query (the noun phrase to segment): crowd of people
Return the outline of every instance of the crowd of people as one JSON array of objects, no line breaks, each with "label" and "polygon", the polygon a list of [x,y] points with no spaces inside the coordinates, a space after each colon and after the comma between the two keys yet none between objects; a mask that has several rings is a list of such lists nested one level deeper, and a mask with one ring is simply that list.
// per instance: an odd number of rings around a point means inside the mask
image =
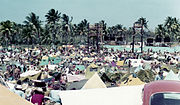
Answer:
[{"label": "crowd of people", "polygon": [[[133,67],[142,66],[142,69],[146,69],[148,64],[150,66],[149,70],[152,70],[156,75],[154,80],[163,80],[163,74],[164,68],[162,71],[162,65],[174,65],[179,69],[180,56],[180,52],[168,53],[170,52],[155,52],[151,49],[142,53],[137,52],[133,53],[124,49],[123,51],[105,48],[101,48],[98,52],[92,47],[88,48],[84,46],[75,47],[73,46],[46,47],[41,46],[29,48],[14,46],[7,48],[3,48],[0,50],[1,64],[1,73],[0,71],[1,76],[5,82],[0,81],[9,88],[13,92],[17,94],[23,98],[35,104],[41,105],[46,104],[62,104],[61,99],[59,95],[59,90],[66,90],[67,84],[68,86],[67,74],[76,75],[84,75],[86,71],[84,70],[79,70],[79,68],[75,69],[75,65],[82,65],[86,68],[92,63],[99,66],[101,69],[106,66],[117,68],[111,71],[123,70],[121,71],[130,71],[131,73],[135,73]],[[31,78],[22,75],[31,71],[36,71],[35,76],[29,76],[33,78]],[[141,60],[141,62],[136,66],[131,59]],[[120,66],[116,65],[116,61],[124,61],[124,65]],[[55,58],[60,58],[60,61],[55,63],[54,62],[55,59],[51,60],[50,57]],[[47,63],[43,64],[44,58]],[[100,72],[105,72],[104,70]],[[127,65],[127,68],[124,66]],[[75,90],[74,88],[71,90]]]}]

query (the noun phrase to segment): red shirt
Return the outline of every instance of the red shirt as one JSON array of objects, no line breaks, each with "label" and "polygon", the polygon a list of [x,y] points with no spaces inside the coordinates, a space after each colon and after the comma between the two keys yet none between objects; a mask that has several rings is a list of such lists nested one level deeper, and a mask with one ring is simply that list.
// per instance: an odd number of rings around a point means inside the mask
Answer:
[{"label": "red shirt", "polygon": [[42,105],[42,100],[43,102],[44,95],[40,94],[34,94],[32,97],[31,101],[33,104],[38,103],[38,105]]}]

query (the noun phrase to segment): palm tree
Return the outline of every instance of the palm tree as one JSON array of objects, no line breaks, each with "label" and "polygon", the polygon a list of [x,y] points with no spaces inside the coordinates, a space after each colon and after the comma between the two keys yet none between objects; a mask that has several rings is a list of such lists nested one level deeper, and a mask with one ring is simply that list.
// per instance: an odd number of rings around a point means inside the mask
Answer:
[{"label": "palm tree", "polygon": [[178,20],[176,19],[178,18],[168,17],[167,17],[165,21],[165,25],[164,25],[169,35],[169,36],[172,40],[176,40],[178,35],[180,31],[179,32],[180,25]]},{"label": "palm tree", "polygon": [[[33,34],[37,31],[36,30],[33,26],[34,25],[27,25],[23,27],[23,31],[22,32],[24,42],[26,45],[28,43],[28,53],[29,51],[29,45],[33,43],[33,41],[36,37],[36,34]],[[28,55],[28,62],[29,60],[29,55],[31,56],[29,53]],[[26,42],[27,42],[27,43],[26,43]]]},{"label": "palm tree", "polygon": [[73,26],[71,22],[72,22],[73,18],[72,16],[71,19],[70,19],[68,15],[64,14],[62,16],[62,23],[63,37],[67,38],[65,40],[66,45],[68,43],[68,39],[72,39],[68,37],[70,37],[69,34],[73,35],[72,32],[72,26]]},{"label": "palm tree", "polygon": [[7,39],[11,39],[11,36],[13,32],[13,25],[14,23],[8,20],[3,22],[0,23],[1,27],[0,26],[0,31],[2,35],[1,36],[2,41],[4,41],[7,48],[9,42],[11,41]]},{"label": "palm tree", "polygon": [[51,11],[50,9],[46,15],[45,15],[47,23],[53,23],[54,24],[59,21],[60,17],[61,12],[60,14],[57,9],[57,12],[55,9],[51,9]]},{"label": "palm tree", "polygon": [[157,37],[161,38],[159,37],[163,38],[167,35],[166,32],[166,30],[164,26],[162,25],[164,24],[159,24],[157,28],[155,29],[155,33],[157,36]]},{"label": "palm tree", "polygon": [[99,23],[101,27],[102,26],[101,30],[102,28],[101,32],[102,36],[101,37],[101,44],[103,41],[104,36],[107,34],[107,25],[105,21],[103,20],[102,19]]},{"label": "palm tree", "polygon": [[148,29],[148,24],[147,26],[148,20],[147,22],[146,18],[142,17],[138,19],[138,22],[142,25],[141,32],[141,52],[143,52],[143,28]]},{"label": "palm tree", "polygon": [[38,18],[40,17],[36,15],[36,14],[32,12],[28,15],[30,16],[26,16],[26,20],[24,21],[25,25],[30,26],[31,24],[31,27],[35,29],[35,32],[34,33],[38,40],[39,45],[40,43],[40,37],[39,39],[40,35],[41,25],[42,21]]},{"label": "palm tree", "polygon": [[43,31],[41,38],[41,44],[44,44],[49,45],[53,42],[52,39],[51,35],[49,34],[50,32],[47,28],[46,26],[45,29]]},{"label": "palm tree", "polygon": [[142,17],[138,19],[138,21],[144,28],[148,29],[148,24],[147,26],[148,20],[147,22],[146,18]]},{"label": "palm tree", "polygon": [[[88,30],[89,26],[89,22],[85,19],[83,20],[78,24],[78,28],[81,36],[81,41],[82,39],[82,37],[87,37],[88,38],[88,32],[89,28]],[[87,39],[87,40],[88,40],[89,39]]]},{"label": "palm tree", "polygon": [[58,9],[57,11],[54,9],[50,9],[46,15],[45,14],[46,20],[46,21],[49,27],[48,28],[49,32],[50,30],[52,35],[53,41],[51,41],[55,44],[56,35],[57,33],[57,28],[56,30],[57,26],[57,22],[60,20],[61,16],[60,17],[61,13],[58,12]]}]

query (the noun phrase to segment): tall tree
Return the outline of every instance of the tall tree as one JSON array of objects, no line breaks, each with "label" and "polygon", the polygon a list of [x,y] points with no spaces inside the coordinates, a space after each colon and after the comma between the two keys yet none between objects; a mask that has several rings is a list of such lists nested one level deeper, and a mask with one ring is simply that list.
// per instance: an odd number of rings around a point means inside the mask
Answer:
[{"label": "tall tree", "polygon": [[55,45],[56,39],[55,41],[56,37],[57,32],[58,34],[57,30],[57,26],[58,26],[57,22],[60,20],[61,16],[60,15],[62,14],[57,11],[59,10],[51,9],[50,9],[46,15],[45,14],[47,25],[48,23],[47,27],[48,25],[47,29],[51,32],[49,33],[52,34],[52,41]]},{"label": "tall tree", "polygon": [[74,35],[72,33],[72,25],[73,27],[72,23],[73,17],[69,18],[69,16],[65,14],[63,14],[62,17],[62,24],[63,36],[65,39],[65,43],[67,44],[68,43],[68,39],[70,39],[71,41],[70,35]]},{"label": "tall tree", "polygon": [[26,20],[24,21],[25,25],[30,26],[31,24],[31,27],[35,29],[35,32],[34,33],[36,37],[37,40],[38,38],[38,42],[40,45],[40,33],[42,21],[38,18],[40,17],[36,15],[36,14],[32,12],[28,15],[30,16],[26,16]]},{"label": "tall tree", "polygon": [[6,48],[8,45],[9,42],[10,44],[10,39],[13,39],[11,37],[14,30],[13,31],[13,27],[14,23],[8,20],[0,23],[1,27],[0,25],[0,31],[2,35],[1,36],[1,40],[4,41],[5,41]]},{"label": "tall tree", "polygon": [[138,22],[142,25],[144,25],[142,26],[146,29],[148,29],[148,20],[147,22],[146,18],[142,17],[138,19]]},{"label": "tall tree", "polygon": [[178,19],[174,17],[175,18],[171,17],[167,17],[165,21],[165,25],[164,25],[167,31],[169,36],[171,39],[171,40],[175,41],[177,39],[177,35],[178,37],[180,30],[179,32],[180,25]]},{"label": "tall tree", "polygon": [[29,45],[34,43],[32,42],[35,40],[36,36],[34,33],[36,31],[32,25],[27,25],[25,26],[24,26],[22,31],[24,43],[26,44],[26,41],[28,45],[28,49],[29,49]]},{"label": "tall tree", "polygon": [[59,21],[61,13],[58,12],[58,9],[57,11],[54,9],[50,9],[46,15],[45,15],[47,23],[53,23],[54,24]]}]

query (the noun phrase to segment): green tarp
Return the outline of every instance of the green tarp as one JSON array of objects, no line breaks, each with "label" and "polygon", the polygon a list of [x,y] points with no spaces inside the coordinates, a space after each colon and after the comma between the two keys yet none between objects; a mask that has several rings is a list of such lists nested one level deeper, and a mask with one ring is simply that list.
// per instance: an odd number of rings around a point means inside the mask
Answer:
[{"label": "green tarp", "polygon": [[75,67],[75,71],[76,70],[80,69],[78,70],[83,71],[85,70],[85,66],[83,65],[76,65]]},{"label": "green tarp", "polygon": [[42,59],[40,63],[40,66],[48,65],[49,63],[48,59]]},{"label": "green tarp", "polygon": [[55,59],[50,62],[53,64],[59,64],[60,61],[61,63],[61,58],[57,57]]},{"label": "green tarp", "polygon": [[48,59],[51,63],[52,64],[59,64],[60,61],[61,63],[61,58],[59,57],[49,57]]}]

